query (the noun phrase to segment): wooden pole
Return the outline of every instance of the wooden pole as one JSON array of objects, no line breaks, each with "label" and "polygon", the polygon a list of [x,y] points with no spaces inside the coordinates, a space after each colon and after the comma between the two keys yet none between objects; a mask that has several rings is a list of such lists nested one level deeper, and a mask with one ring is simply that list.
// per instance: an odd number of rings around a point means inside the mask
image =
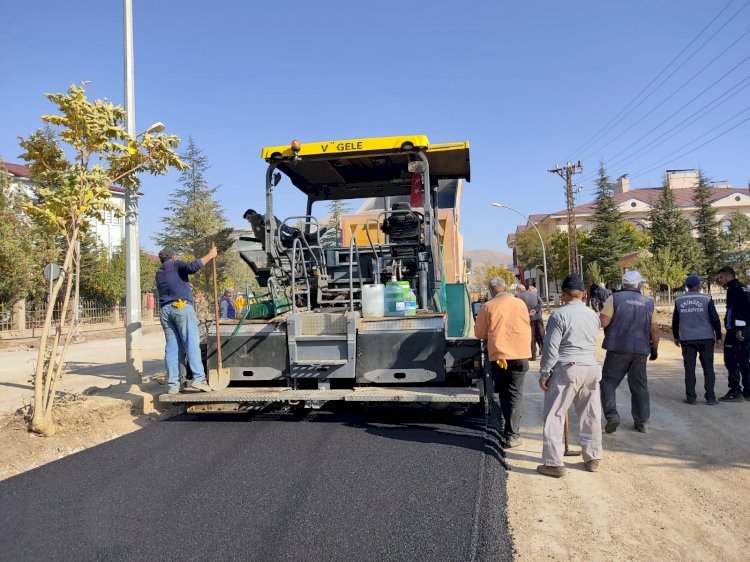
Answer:
[{"label": "wooden pole", "polygon": [[[214,299],[215,318],[217,351],[218,372],[222,373],[222,356],[220,332],[220,318],[218,294],[218,276],[216,262],[216,258],[212,259],[213,277]],[[211,245],[215,247],[215,244]]]}]

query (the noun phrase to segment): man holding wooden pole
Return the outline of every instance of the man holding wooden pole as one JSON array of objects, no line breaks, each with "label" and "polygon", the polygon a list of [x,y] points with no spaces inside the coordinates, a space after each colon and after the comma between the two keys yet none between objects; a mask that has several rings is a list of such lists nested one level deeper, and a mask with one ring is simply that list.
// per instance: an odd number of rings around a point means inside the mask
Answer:
[{"label": "man holding wooden pole", "polygon": [[210,391],[201,359],[199,328],[194,306],[194,295],[189,283],[189,276],[200,270],[217,256],[217,247],[213,244],[208,253],[204,256],[191,262],[176,260],[174,251],[168,248],[163,249],[158,253],[162,265],[155,275],[161,309],[160,318],[166,339],[165,356],[169,394],[176,394],[180,392],[179,367],[179,360],[182,351],[191,370],[193,378],[186,386],[185,390]]},{"label": "man holding wooden pole", "polygon": [[596,342],[600,325],[599,319],[594,311],[586,307],[584,284],[580,276],[574,273],[567,276],[562,285],[562,299],[564,306],[554,312],[548,321],[540,367],[539,385],[545,392],[542,464],[536,468],[539,473],[558,478],[564,476],[565,434],[566,414],[572,403],[575,407],[580,419],[580,438],[584,463],[587,471],[596,472],[602,456],[600,381],[601,369],[596,360]]}]

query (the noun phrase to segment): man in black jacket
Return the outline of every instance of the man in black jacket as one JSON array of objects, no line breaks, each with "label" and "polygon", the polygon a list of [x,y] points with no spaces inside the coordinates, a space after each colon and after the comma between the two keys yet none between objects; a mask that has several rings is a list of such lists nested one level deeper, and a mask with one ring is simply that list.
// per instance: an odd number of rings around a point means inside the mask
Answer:
[{"label": "man in black jacket", "polygon": [[728,372],[729,392],[718,400],[725,402],[750,400],[750,326],[750,288],[745,286],[736,279],[735,271],[730,267],[722,267],[717,274],[717,281],[727,289],[725,327],[727,332],[724,342],[724,362]]}]

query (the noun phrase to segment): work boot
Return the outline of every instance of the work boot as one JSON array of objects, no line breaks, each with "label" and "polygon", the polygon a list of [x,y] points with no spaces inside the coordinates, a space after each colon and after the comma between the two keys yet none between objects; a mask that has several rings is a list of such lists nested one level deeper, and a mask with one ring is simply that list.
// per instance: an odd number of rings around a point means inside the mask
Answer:
[{"label": "work boot", "polygon": [[193,381],[189,382],[186,386],[186,390],[189,390],[205,392],[211,392],[212,390],[208,384],[204,379],[199,381]]},{"label": "work boot", "polygon": [[538,465],[536,469],[538,473],[555,478],[559,478],[565,476],[565,468],[562,466],[556,466]]},{"label": "work boot", "polygon": [[590,460],[584,462],[586,469],[590,472],[597,472],[599,468],[599,460]]},{"label": "work boot", "polygon": [[167,394],[171,395],[175,395],[180,393],[180,388],[178,387],[174,388],[170,388],[167,390]]},{"label": "work boot", "polygon": [[714,397],[706,399],[706,404],[709,405],[716,405],[720,402]]},{"label": "work boot", "polygon": [[605,428],[605,432],[610,434],[615,432],[619,424],[619,419],[617,418],[611,418],[606,420]]},{"label": "work boot", "polygon": [[746,401],[750,401],[750,394],[746,393],[743,393],[743,396]]},{"label": "work boot", "polygon": [[634,430],[641,433],[648,433],[648,431],[647,427],[645,423],[635,423],[634,426]]},{"label": "work boot", "polygon": [[687,398],[682,401],[687,404],[694,405],[698,402],[697,401],[695,398]]},{"label": "work boot", "polygon": [[506,437],[504,441],[504,448],[509,449],[515,448],[521,446],[523,442],[522,438],[518,437]]},{"label": "work boot", "polygon": [[726,394],[718,399],[723,402],[740,402],[744,400],[743,395],[739,391],[731,390]]}]

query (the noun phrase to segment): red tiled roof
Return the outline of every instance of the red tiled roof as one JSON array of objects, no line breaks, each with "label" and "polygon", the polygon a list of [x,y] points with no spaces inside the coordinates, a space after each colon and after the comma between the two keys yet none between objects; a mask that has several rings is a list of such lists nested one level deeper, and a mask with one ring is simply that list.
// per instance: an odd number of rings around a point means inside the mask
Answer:
[{"label": "red tiled roof", "polygon": [[[650,206],[656,204],[662,192],[662,187],[657,188],[639,188],[616,194],[613,196],[615,204],[619,205],[631,199],[640,201]],[[693,207],[693,201],[695,188],[672,188],[676,207],[685,208]],[[712,192],[708,202],[712,203],[736,193],[750,196],[750,189],[718,187],[711,188]],[[595,200],[591,202],[581,205],[575,207],[576,214],[593,214],[595,210]],[[568,210],[564,209],[548,215],[566,215]]]},{"label": "red tiled roof", "polygon": [[21,177],[30,177],[30,170],[28,167],[21,165],[4,162],[1,164],[11,175]]},{"label": "red tiled roof", "polygon": [[[5,162],[1,162],[0,165],[6,169],[11,175],[19,177],[29,178],[31,174],[30,170],[27,166]],[[111,192],[116,193],[126,193],[126,189],[118,186],[110,185],[109,188]]]},{"label": "red tiled roof", "polygon": [[545,213],[541,214],[535,214],[529,215],[530,220],[534,223],[538,223],[540,222],[549,216],[549,214],[548,213]]}]

